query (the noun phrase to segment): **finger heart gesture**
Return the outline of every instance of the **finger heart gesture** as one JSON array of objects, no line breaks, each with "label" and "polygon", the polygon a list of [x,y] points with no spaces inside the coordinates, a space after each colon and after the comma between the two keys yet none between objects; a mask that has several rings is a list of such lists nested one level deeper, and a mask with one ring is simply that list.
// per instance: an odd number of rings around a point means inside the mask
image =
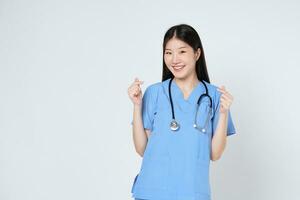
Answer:
[{"label": "finger heart gesture", "polygon": [[233,101],[233,97],[227,90],[226,92],[225,86],[222,86],[217,89],[220,93],[221,91],[220,102],[220,113],[225,113],[229,110],[231,105]]}]

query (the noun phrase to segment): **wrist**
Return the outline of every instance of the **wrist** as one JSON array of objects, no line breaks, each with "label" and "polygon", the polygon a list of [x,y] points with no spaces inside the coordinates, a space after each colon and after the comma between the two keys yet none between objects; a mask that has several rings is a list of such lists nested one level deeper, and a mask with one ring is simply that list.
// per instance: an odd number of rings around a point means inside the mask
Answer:
[{"label": "wrist", "polygon": [[220,112],[219,115],[224,117],[228,116],[228,110],[222,112]]},{"label": "wrist", "polygon": [[141,110],[142,109],[142,105],[140,104],[134,104],[134,110]]}]

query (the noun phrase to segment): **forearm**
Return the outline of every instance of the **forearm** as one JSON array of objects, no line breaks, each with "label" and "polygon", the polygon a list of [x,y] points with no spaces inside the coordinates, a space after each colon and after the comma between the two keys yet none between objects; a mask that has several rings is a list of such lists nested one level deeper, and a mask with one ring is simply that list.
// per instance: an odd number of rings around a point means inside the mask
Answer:
[{"label": "forearm", "polygon": [[132,131],[133,129],[133,139],[135,147],[136,152],[141,156],[143,156],[144,151],[147,143],[147,136],[145,130],[143,126],[142,115],[142,107],[138,105],[134,105],[133,114],[133,126]]},{"label": "forearm", "polygon": [[218,160],[221,156],[224,150],[226,145],[227,133],[228,114],[228,112],[224,112],[226,113],[220,113],[219,116],[218,124],[213,137],[212,142],[212,147],[211,160],[216,161],[214,160]]}]

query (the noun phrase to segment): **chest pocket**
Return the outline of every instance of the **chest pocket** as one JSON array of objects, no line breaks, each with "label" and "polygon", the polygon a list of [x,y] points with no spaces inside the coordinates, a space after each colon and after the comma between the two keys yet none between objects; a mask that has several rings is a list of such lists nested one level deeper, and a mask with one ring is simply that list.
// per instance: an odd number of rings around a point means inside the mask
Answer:
[{"label": "chest pocket", "polygon": [[153,129],[152,133],[154,134],[158,134],[167,128],[171,120],[171,116],[172,117],[167,108],[158,107],[154,113],[153,122]]},{"label": "chest pocket", "polygon": [[156,104],[155,110],[153,114],[153,132],[152,130],[153,135],[160,134],[162,133],[168,128],[171,121],[172,115],[171,108],[168,99],[163,95],[162,95],[158,98],[157,102],[157,106]]}]

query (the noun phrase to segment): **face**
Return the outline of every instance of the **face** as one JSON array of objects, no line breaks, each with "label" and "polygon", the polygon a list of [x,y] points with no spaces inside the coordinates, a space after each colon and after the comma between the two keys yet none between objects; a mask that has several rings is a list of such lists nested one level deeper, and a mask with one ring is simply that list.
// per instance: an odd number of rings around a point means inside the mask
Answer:
[{"label": "face", "polygon": [[184,79],[192,75],[196,75],[195,65],[200,56],[200,48],[195,52],[191,46],[190,46],[186,43],[174,37],[168,41],[165,48],[164,55],[164,61],[170,71],[171,71],[175,78],[182,79]]}]

